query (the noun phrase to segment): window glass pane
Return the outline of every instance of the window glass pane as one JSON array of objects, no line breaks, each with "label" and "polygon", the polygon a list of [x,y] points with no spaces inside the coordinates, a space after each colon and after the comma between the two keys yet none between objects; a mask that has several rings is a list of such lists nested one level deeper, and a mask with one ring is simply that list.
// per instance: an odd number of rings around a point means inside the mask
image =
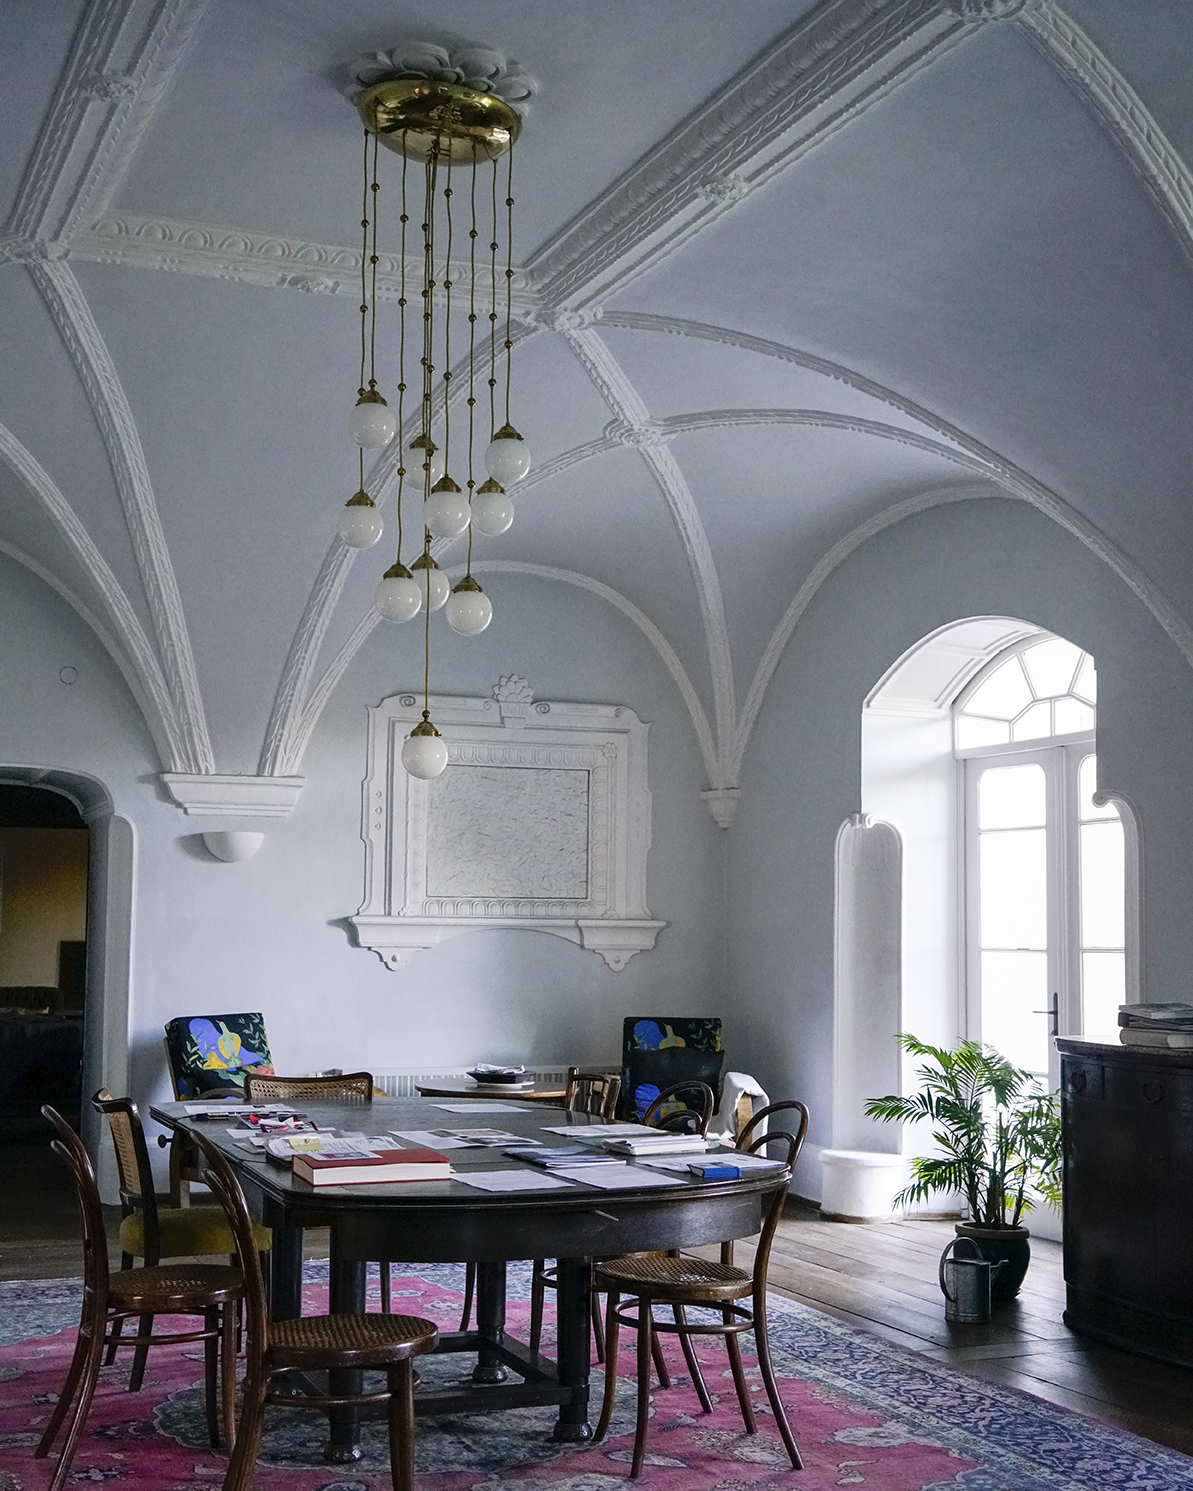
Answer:
[{"label": "window glass pane", "polygon": [[1007,744],[1010,738],[1010,726],[1001,722],[969,717],[962,715],[957,718],[956,742],[958,748],[962,749],[997,744]]},{"label": "window glass pane", "polygon": [[1083,948],[1122,948],[1125,942],[1124,931],[1125,888],[1123,831],[1121,821],[1082,824],[1080,831],[1081,889],[1081,944]]},{"label": "window glass pane", "polygon": [[993,1046],[1015,1065],[1043,1075],[1047,1071],[1051,1022],[1048,1014],[1047,955],[1043,952],[982,952],[981,958],[982,1002],[982,1041]]},{"label": "window glass pane", "polygon": [[1104,819],[1117,820],[1119,816],[1116,807],[1109,803],[1102,807],[1094,806],[1093,795],[1096,789],[1096,755],[1088,755],[1081,761],[1079,769],[1079,816],[1082,821],[1093,819]]},{"label": "window glass pane", "polygon": [[1047,945],[1046,858],[1046,830],[1042,828],[985,833],[979,838],[980,910],[980,944],[981,948],[1024,949],[1045,949]]},{"label": "window glass pane", "polygon": [[1036,696],[1042,698],[1066,694],[1070,689],[1082,656],[1081,649],[1063,639],[1055,638],[1026,649],[1021,655]]},{"label": "window glass pane", "polygon": [[1086,654],[1079,670],[1073,692],[1077,694],[1092,704],[1096,702],[1096,671],[1092,655]]},{"label": "window glass pane", "polygon": [[1085,952],[1082,956],[1082,1003],[1083,1023],[1082,1034],[1084,1039],[1112,1044],[1119,1044],[1117,1017],[1119,1006],[1125,1002],[1125,955],[1121,952]]},{"label": "window glass pane", "polygon": [[1095,726],[1095,712],[1092,706],[1071,697],[1057,699],[1054,704],[1054,727],[1057,734],[1092,732]]},{"label": "window glass pane", "polygon": [[1018,657],[1014,656],[998,668],[977,688],[964,707],[964,712],[1009,719],[1015,717],[1032,702],[1032,697]]},{"label": "window glass pane", "polygon": [[979,784],[979,828],[983,830],[1009,828],[1042,827],[1046,821],[1045,775],[1042,766],[1032,763],[1010,767],[990,767],[982,773]]},{"label": "window glass pane", "polygon": [[1013,739],[1017,741],[1045,737],[1052,734],[1051,703],[1041,702],[1030,707],[1012,726]]}]

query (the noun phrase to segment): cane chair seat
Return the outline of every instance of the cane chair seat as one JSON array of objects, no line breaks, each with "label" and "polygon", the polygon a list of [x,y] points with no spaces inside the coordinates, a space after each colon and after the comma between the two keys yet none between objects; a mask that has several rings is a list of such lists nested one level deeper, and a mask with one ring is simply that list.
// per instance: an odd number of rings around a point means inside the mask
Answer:
[{"label": "cane chair seat", "polygon": [[404,1360],[434,1344],[438,1327],[429,1320],[398,1314],[332,1314],[323,1316],[302,1317],[270,1322],[268,1355],[271,1365],[316,1368],[325,1364],[318,1359],[331,1355],[337,1359],[337,1364],[363,1368],[379,1368]]},{"label": "cane chair seat", "polygon": [[752,1275],[732,1265],[685,1256],[673,1257],[658,1252],[621,1256],[601,1261],[596,1269],[599,1286],[642,1297],[673,1299],[680,1303],[702,1303],[709,1301],[733,1300],[751,1294],[753,1287]]},{"label": "cane chair seat", "polygon": [[202,1309],[239,1298],[243,1292],[243,1278],[240,1268],[226,1264],[170,1264],[126,1270],[109,1275],[108,1303],[111,1310],[127,1310],[137,1313],[187,1313],[189,1309]]},{"label": "cane chair seat", "polygon": [[[163,1257],[200,1257],[214,1255],[230,1256],[235,1253],[235,1242],[222,1208],[217,1206],[199,1206],[183,1208],[158,1207],[159,1254]],[[143,1211],[138,1210],[123,1218],[119,1226],[118,1241],[122,1252],[137,1257],[146,1257],[146,1229]],[[260,1252],[269,1251],[273,1245],[270,1229],[260,1224],[254,1224],[254,1235]]]}]

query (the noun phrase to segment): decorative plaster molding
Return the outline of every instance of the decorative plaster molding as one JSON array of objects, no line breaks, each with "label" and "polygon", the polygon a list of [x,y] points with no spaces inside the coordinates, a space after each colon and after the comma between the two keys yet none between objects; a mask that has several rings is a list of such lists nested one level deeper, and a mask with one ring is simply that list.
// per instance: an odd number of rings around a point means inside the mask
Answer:
[{"label": "decorative plaster molding", "polygon": [[191,816],[227,816],[286,817],[293,810],[305,781],[301,776],[256,776],[220,775],[212,773],[168,773],[161,773],[161,780],[174,801]]},{"label": "decorative plaster molding", "polygon": [[1129,83],[1091,39],[1053,0],[1037,0],[1018,17],[1021,25],[1091,109],[1097,119],[1119,146],[1166,216],[1187,254],[1193,254],[1193,173]]},{"label": "decorative plaster molding", "polygon": [[106,210],[116,192],[159,103],[192,42],[209,0],[91,0],[84,11],[66,64],[21,183],[8,226],[11,232],[26,240],[67,239]]},{"label": "decorative plaster molding", "polygon": [[606,299],[733,206],[749,191],[792,163],[969,32],[970,27],[936,0],[829,0],[817,7],[709,100],[534,255],[526,268],[547,305],[577,307]]},{"label": "decorative plaster molding", "polygon": [[740,793],[740,787],[720,787],[702,791],[701,796],[718,827],[724,830],[730,828],[734,824]]},{"label": "decorative plaster molding", "polygon": [[525,681],[508,675],[487,699],[433,697],[429,706],[449,748],[449,769],[432,783],[411,777],[393,766],[402,738],[420,717],[421,698],[413,693],[395,695],[370,710],[368,765],[362,796],[362,833],[366,846],[365,900],[353,921],[359,945],[373,951],[393,970],[412,953],[463,932],[488,929],[537,930],[557,935],[599,953],[616,972],[637,952],[651,948],[665,923],[652,919],[645,898],[646,861],[652,835],[646,754],[647,726],[623,706],[538,701],[529,720],[532,693]]},{"label": "decorative plaster molding", "polygon": [[80,287],[68,264],[31,261],[27,268],[52,315],[83,384],[107,450],[175,706],[183,741],[183,759],[190,770],[211,771],[215,763],[179,590],[157,510],[139,433],[114,363]]},{"label": "decorative plaster molding", "polygon": [[[120,648],[112,654],[119,665],[123,656],[136,681],[130,684],[145,713],[146,721],[163,762],[173,765],[184,764],[183,741],[174,705],[154,649],[122,587],[76,513],[44,469],[12,433],[0,425],[0,460],[9,467],[43,508],[76,563],[95,588],[114,627]],[[102,642],[107,634],[101,629],[96,632]]]},{"label": "decorative plaster molding", "polygon": [[465,85],[481,92],[495,94],[523,116],[530,99],[538,92],[538,82],[524,72],[519,62],[488,46],[469,44],[450,49],[428,42],[402,44],[387,51],[372,51],[357,58],[346,67],[345,94],[354,103],[361,92],[372,84],[395,78],[420,78]]},{"label": "decorative plaster molding", "polygon": [[[735,701],[732,659],[722,593],[711,548],[692,494],[676,460],[655,436],[659,427],[626,374],[595,328],[575,328],[562,334],[615,416],[618,430],[636,432],[645,438],[637,447],[667,504],[678,533],[696,590],[710,659],[719,758],[723,756],[733,728]],[[714,778],[713,786],[728,785]]]},{"label": "decorative plaster molding", "polygon": [[963,20],[980,23],[987,21],[1008,19],[1018,15],[1023,8],[1025,0],[945,0],[945,8]]},{"label": "decorative plaster molding", "polygon": [[[304,293],[360,295],[360,250],[347,246],[319,243],[266,232],[148,216],[124,210],[106,215],[71,240],[70,257],[95,262],[159,269],[269,287],[296,289]],[[401,259],[393,253],[379,252],[377,283],[379,301],[395,303],[402,292]],[[540,308],[539,297],[529,286],[525,270],[515,269],[511,301],[516,316],[529,316]],[[406,259],[407,292],[422,281],[422,255],[410,255]],[[470,271],[466,260],[453,260],[453,278],[463,283]],[[477,283],[486,292],[491,282],[489,265],[477,264]],[[504,269],[500,270],[501,297],[505,295]]]}]

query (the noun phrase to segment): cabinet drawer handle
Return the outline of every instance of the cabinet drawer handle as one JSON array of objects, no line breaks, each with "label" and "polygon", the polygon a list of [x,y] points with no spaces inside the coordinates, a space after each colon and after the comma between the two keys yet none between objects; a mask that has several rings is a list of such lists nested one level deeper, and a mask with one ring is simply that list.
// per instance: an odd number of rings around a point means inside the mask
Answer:
[{"label": "cabinet drawer handle", "polygon": [[1141,1089],[1142,1095],[1149,1104],[1156,1104],[1162,1100],[1164,1092],[1164,1088],[1162,1082],[1144,1082]]},{"label": "cabinet drawer handle", "polygon": [[1081,1093],[1085,1090],[1087,1083],[1087,1078],[1085,1073],[1080,1070],[1071,1074],[1070,1081],[1070,1090],[1077,1093]]}]

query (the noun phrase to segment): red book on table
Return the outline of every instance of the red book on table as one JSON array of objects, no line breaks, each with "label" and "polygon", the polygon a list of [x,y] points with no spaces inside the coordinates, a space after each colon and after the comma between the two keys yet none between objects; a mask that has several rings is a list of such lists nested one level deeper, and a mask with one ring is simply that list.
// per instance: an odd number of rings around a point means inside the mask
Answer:
[{"label": "red book on table", "polygon": [[426,1148],[396,1148],[378,1151],[369,1156],[321,1156],[317,1152],[295,1153],[292,1162],[292,1174],[316,1186],[342,1185],[447,1179],[452,1174],[449,1158],[436,1151]]}]

